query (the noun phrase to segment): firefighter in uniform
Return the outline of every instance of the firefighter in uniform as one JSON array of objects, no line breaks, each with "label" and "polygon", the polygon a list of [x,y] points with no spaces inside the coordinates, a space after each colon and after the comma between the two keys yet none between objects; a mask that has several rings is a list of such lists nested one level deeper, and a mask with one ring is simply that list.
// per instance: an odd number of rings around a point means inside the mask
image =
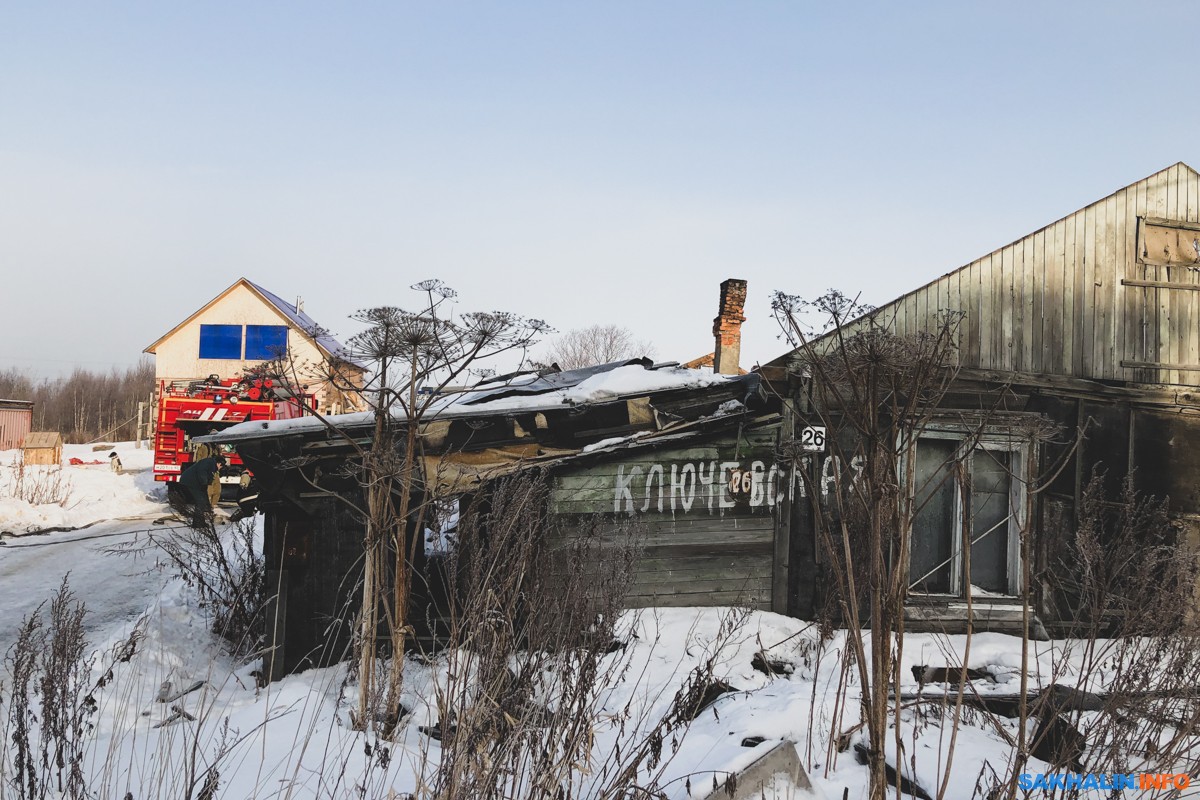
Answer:
[{"label": "firefighter in uniform", "polygon": [[204,527],[209,524],[213,508],[219,500],[221,491],[220,470],[226,463],[225,457],[219,454],[201,459],[193,463],[182,472],[176,484],[185,496],[180,497],[177,492],[176,500],[186,500],[190,506],[193,527]]}]

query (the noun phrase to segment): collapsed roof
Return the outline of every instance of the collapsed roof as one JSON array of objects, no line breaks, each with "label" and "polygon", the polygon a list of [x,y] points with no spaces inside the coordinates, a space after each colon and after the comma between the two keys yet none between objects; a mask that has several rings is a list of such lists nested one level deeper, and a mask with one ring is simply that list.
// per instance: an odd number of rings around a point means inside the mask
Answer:
[{"label": "collapsed roof", "polygon": [[[568,371],[546,370],[513,374],[487,380],[471,388],[434,398],[419,417],[425,473],[441,493],[451,493],[526,466],[599,458],[612,451],[644,448],[741,424],[750,419],[760,423],[767,398],[757,374],[728,376],[636,359]],[[310,463],[312,459],[351,458],[356,449],[369,443],[376,422],[373,411],[342,415],[243,423],[195,441],[237,446],[244,459],[264,465]],[[391,416],[399,422],[407,418],[403,411],[395,408]]]}]

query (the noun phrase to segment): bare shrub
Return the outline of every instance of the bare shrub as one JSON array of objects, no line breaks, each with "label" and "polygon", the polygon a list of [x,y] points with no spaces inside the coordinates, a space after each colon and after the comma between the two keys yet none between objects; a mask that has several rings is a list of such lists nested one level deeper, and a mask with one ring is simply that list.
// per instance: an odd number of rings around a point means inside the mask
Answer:
[{"label": "bare shrub", "polygon": [[[423,530],[422,519],[429,510],[424,487],[433,477],[424,474],[425,438],[420,431],[444,409],[447,396],[462,391],[461,383],[473,375],[494,374],[487,360],[519,355],[522,363],[529,346],[551,329],[541,320],[529,319],[507,312],[463,312],[453,309],[457,293],[437,279],[416,282],[411,288],[424,298],[415,310],[388,305],[364,309],[351,317],[366,327],[350,339],[347,354],[374,367],[366,387],[343,380],[350,371],[344,361],[336,356],[318,370],[330,376],[332,390],[358,396],[353,405],[368,409],[374,423],[370,440],[363,441],[330,417],[314,412],[333,434],[353,449],[352,471],[362,490],[361,499],[352,500],[343,494],[337,496],[365,525],[361,610],[355,628],[356,668],[367,691],[360,692],[355,724],[376,723],[390,729],[399,717],[404,659],[412,626],[412,565],[419,543],[408,533]],[[386,628],[391,656],[384,692],[374,692],[380,626]],[[284,354],[278,372],[298,378],[298,364]]]},{"label": "bare shrub", "polygon": [[[421,758],[421,798],[602,798],[652,794],[680,739],[715,686],[716,658],[702,658],[671,697],[614,701],[609,693],[626,680],[641,681],[626,650],[639,625],[637,613],[621,614],[637,551],[637,529],[602,529],[595,523],[574,524],[547,512],[548,485],[541,475],[504,478],[465,510],[459,528],[460,548],[449,568],[455,602],[443,652],[434,662],[443,678],[434,687],[438,725],[427,733],[440,740],[440,749]],[[729,613],[712,650],[718,651],[740,626],[746,615]],[[597,752],[597,737],[605,730],[616,733],[617,745],[608,752]]]},{"label": "bare shrub", "polygon": [[[1094,772],[1194,772],[1200,768],[1200,629],[1194,616],[1199,560],[1170,518],[1166,501],[1135,492],[1132,476],[1125,481],[1118,497],[1105,496],[1103,475],[1096,474],[1083,490],[1077,525],[1053,537],[1048,569],[1041,579],[1066,616],[1075,621],[1069,632],[1072,638],[1056,651],[1050,681],[1074,672],[1075,690],[1058,687],[1041,695],[1036,708],[1041,739],[1049,738],[1053,729],[1048,722],[1060,718],[1087,734],[1087,748],[1079,754],[1084,769]],[[1034,737],[1030,751],[1048,753],[1047,742]]]},{"label": "bare shrub", "polygon": [[88,652],[83,626],[86,610],[70,591],[68,580],[66,576],[47,608],[44,604],[22,622],[16,641],[6,654],[5,662],[12,677],[12,686],[3,718],[5,739],[11,744],[7,757],[11,762],[12,779],[9,785],[21,800],[51,796],[84,797],[86,782],[83,769],[87,735],[91,729],[90,719],[97,708],[87,683],[93,661]]},{"label": "bare shrub", "polygon": [[[148,546],[164,553],[181,579],[197,592],[201,606],[211,613],[211,631],[231,643],[235,657],[245,657],[257,652],[262,646],[264,633],[263,606],[265,599],[265,567],[260,545],[256,540],[255,518],[248,518],[220,528],[212,525],[173,527],[163,532],[149,531]],[[129,554],[145,552],[147,545],[118,548],[115,552]]]},{"label": "bare shrub", "polygon": [[71,485],[60,465],[47,466],[27,465],[22,454],[18,454],[17,459],[9,468],[9,477],[5,483],[8,496],[35,505],[56,505],[64,508],[70,500],[71,492]]},{"label": "bare shrub", "polygon": [[1119,496],[1110,498],[1105,494],[1103,474],[1095,474],[1083,490],[1077,525],[1051,538],[1053,546],[1044,580],[1052,600],[1058,605],[1061,618],[1076,620],[1069,632],[1076,638],[1090,639],[1098,636],[1161,635],[1175,633],[1188,622],[1197,571],[1195,553],[1180,540],[1179,531],[1171,521],[1166,500],[1142,495],[1135,490],[1132,475],[1123,482]]}]

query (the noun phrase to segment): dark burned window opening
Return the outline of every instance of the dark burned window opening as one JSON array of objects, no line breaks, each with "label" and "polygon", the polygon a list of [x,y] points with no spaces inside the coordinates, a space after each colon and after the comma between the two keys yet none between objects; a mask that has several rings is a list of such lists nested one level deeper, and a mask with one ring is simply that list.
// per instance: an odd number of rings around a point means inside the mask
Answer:
[{"label": "dark burned window opening", "polygon": [[[926,431],[919,438],[915,455],[915,512],[910,547],[910,590],[915,594],[962,597],[969,584],[974,598],[993,596],[1013,597],[1019,593],[1019,533],[1026,506],[1026,466],[1029,450],[1029,441],[997,432],[981,436],[950,428]],[[969,581],[962,547],[964,523],[970,539]]]}]

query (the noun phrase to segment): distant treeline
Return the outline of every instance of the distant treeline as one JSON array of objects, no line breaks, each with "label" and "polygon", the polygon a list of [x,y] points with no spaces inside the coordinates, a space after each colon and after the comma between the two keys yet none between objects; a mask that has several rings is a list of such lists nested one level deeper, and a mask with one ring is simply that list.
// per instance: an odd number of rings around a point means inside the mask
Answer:
[{"label": "distant treeline", "polygon": [[[148,401],[155,385],[155,368],[152,360],[144,359],[135,366],[103,372],[77,368],[65,377],[36,379],[27,371],[14,368],[0,371],[0,399],[33,400],[33,431],[60,431],[67,442],[82,443],[103,437],[114,440],[129,440],[134,439],[138,401]],[[124,425],[110,434],[114,428]]]}]

